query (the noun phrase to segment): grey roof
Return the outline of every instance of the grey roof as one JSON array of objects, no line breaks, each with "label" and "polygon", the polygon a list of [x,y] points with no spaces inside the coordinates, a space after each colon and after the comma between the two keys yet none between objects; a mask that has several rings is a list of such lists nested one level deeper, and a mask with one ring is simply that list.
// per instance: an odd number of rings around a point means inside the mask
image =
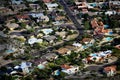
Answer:
[{"label": "grey roof", "polygon": [[42,56],[42,58],[44,58],[48,59],[53,58],[59,55],[56,54],[54,53],[49,53]]},{"label": "grey roof", "polygon": [[55,40],[56,38],[56,36],[47,36],[43,37],[43,38],[48,41]]},{"label": "grey roof", "polygon": [[2,44],[4,45],[0,45],[0,51],[5,49],[6,48],[6,44]]},{"label": "grey roof", "polygon": [[0,31],[0,36],[5,37],[7,37],[7,35],[2,32],[4,31]]}]

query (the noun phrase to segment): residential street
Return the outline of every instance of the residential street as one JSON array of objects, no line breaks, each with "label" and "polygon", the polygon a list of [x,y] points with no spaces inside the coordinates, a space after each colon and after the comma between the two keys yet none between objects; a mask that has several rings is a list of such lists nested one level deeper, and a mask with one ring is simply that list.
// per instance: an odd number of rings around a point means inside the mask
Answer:
[{"label": "residential street", "polygon": [[77,20],[77,18],[73,15],[71,11],[68,7],[66,2],[63,0],[58,1],[60,2],[60,3],[64,8],[64,9],[68,15],[69,17],[72,21],[79,32],[79,34],[83,34],[83,30],[84,30],[81,26]]}]

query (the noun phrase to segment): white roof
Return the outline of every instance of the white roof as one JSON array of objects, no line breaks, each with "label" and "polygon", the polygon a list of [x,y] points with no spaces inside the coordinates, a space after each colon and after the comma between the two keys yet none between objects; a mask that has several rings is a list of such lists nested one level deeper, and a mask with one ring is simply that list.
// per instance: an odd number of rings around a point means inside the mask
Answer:
[{"label": "white roof", "polygon": [[28,66],[27,67],[26,62],[22,62],[20,67],[23,69],[23,68],[27,68]]},{"label": "white roof", "polygon": [[105,12],[106,16],[108,14],[109,15],[116,14],[116,11],[109,11]]},{"label": "white roof", "polygon": [[12,4],[22,4],[20,3],[24,1],[22,0],[11,0]]},{"label": "white roof", "polygon": [[79,43],[73,43],[72,45],[76,47],[81,47],[83,45]]},{"label": "white roof", "polygon": [[113,52],[111,50],[107,50],[106,52],[105,50],[105,54],[109,54]]},{"label": "white roof", "polygon": [[77,71],[74,71],[77,69],[78,71],[79,67],[75,66],[77,67],[73,67],[68,69],[63,69],[62,72],[69,74],[73,74]]},{"label": "white roof", "polygon": [[30,15],[35,18],[36,17],[41,17],[45,15],[42,13],[31,13],[28,15]]},{"label": "white roof", "polygon": [[43,40],[42,39],[32,38],[28,40],[29,45],[30,44],[33,44],[37,42],[42,42]]},{"label": "white roof", "polygon": [[21,68],[19,66],[15,66],[14,69],[16,69]]},{"label": "white roof", "polygon": [[56,3],[45,3],[49,9],[50,8],[57,7],[59,5]]},{"label": "white roof", "polygon": [[44,29],[40,30],[43,31],[44,34],[47,35],[53,31],[50,27],[49,29]]},{"label": "white roof", "polygon": [[44,40],[41,39],[39,39],[35,42],[42,42]]},{"label": "white roof", "polygon": [[39,0],[26,0],[29,2],[34,2]]},{"label": "white roof", "polygon": [[100,52],[98,55],[101,57],[103,57],[107,55],[103,52]]},{"label": "white roof", "polygon": [[37,38],[32,38],[28,40],[29,45],[30,44],[34,44],[37,40]]}]

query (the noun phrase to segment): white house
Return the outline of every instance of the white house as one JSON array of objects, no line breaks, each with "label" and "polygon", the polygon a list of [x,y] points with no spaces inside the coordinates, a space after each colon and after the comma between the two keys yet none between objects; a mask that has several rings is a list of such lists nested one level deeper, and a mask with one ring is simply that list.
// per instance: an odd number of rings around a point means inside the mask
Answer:
[{"label": "white house", "polygon": [[105,14],[110,16],[111,15],[115,15],[116,13],[116,11],[109,11],[105,12]]},{"label": "white house", "polygon": [[23,0],[11,0],[12,5],[13,4],[18,4],[16,5],[23,3]]},{"label": "white house", "polygon": [[39,0],[37,0],[25,0],[29,2],[35,2]]},{"label": "white house", "polygon": [[58,4],[56,3],[45,3],[49,11],[51,11],[58,7]]},{"label": "white house", "polygon": [[[24,74],[29,73],[29,68],[32,67],[32,63],[28,62],[22,62],[19,66],[15,66],[14,69],[18,70],[16,69],[22,69],[22,70]],[[12,75],[12,72],[11,73]]]},{"label": "white house", "polygon": [[28,43],[31,44],[38,43],[42,43],[44,41],[42,39],[38,39],[33,37],[29,39],[28,38]]},{"label": "white house", "polygon": [[29,16],[30,14],[33,18],[37,18],[37,22],[42,21],[48,22],[49,20],[48,16],[46,16],[42,13],[30,13]]},{"label": "white house", "polygon": [[76,47],[82,47],[82,44],[78,43],[73,43],[72,45]]},{"label": "white house", "polygon": [[66,65],[63,65],[61,66],[62,70],[62,72],[69,74],[74,74],[79,71],[79,66],[71,66],[64,64]]},{"label": "white house", "polygon": [[53,29],[49,28],[47,29],[42,29],[41,31],[46,35],[47,35],[53,32]]}]

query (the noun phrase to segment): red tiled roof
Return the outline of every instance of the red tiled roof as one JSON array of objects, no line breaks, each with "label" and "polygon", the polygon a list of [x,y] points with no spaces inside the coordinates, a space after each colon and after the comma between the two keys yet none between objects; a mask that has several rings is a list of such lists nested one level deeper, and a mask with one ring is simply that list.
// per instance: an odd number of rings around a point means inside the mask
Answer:
[{"label": "red tiled roof", "polygon": [[104,71],[107,72],[108,72],[112,70],[112,71],[116,71],[116,66],[114,64],[113,66],[109,66],[104,68]]},{"label": "red tiled roof", "polygon": [[72,67],[66,64],[62,65],[61,64],[61,68],[68,69]]},{"label": "red tiled roof", "polygon": [[115,48],[120,49],[120,44],[118,45],[116,45]]},{"label": "red tiled roof", "polygon": [[91,56],[89,56],[88,58],[87,56],[87,61],[91,61]]},{"label": "red tiled roof", "polygon": [[92,20],[91,22],[92,28],[98,27],[99,26],[96,20]]},{"label": "red tiled roof", "polygon": [[16,18],[21,19],[29,18],[29,16],[27,15],[16,15]]},{"label": "red tiled roof", "polygon": [[91,38],[84,38],[83,37],[82,42],[90,42],[91,40]]}]

